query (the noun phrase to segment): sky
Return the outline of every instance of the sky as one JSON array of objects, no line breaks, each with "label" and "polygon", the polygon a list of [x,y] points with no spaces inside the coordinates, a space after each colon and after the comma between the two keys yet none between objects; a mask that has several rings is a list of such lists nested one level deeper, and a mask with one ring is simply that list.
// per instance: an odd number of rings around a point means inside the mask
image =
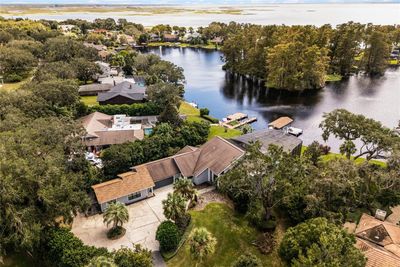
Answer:
[{"label": "sky", "polygon": [[400,3],[400,0],[332,0],[162,0],[96,0],[0,0],[0,4],[125,4],[136,5],[134,4],[143,5],[157,5],[161,4],[174,5],[196,5],[211,4],[215,5],[238,4],[257,4],[280,3],[350,3],[348,2],[357,3]]}]

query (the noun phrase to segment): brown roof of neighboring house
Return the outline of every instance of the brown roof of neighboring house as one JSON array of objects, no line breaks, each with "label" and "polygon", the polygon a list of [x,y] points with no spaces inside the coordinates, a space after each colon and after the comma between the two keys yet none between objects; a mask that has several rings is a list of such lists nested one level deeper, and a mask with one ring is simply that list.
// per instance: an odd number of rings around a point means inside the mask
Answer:
[{"label": "brown roof of neighboring house", "polygon": [[87,133],[84,139],[85,146],[95,146],[117,144],[121,144],[127,142],[136,140],[140,140],[144,138],[144,133],[142,129],[138,130],[109,130],[112,125],[112,120],[113,116],[98,112],[94,112],[78,120],[82,125],[85,129]]},{"label": "brown roof of neighboring house", "polygon": [[364,213],[361,217],[358,225],[355,231],[356,236],[370,241],[374,243],[385,247],[390,244],[395,244],[400,245],[400,227],[396,225],[389,222],[379,220],[369,215]]},{"label": "brown roof of neighboring house", "polygon": [[148,170],[154,182],[157,182],[176,175],[180,173],[180,171],[175,163],[172,157],[162,159],[158,160],[141,165],[141,166],[145,166]]},{"label": "brown roof of neighboring house", "polygon": [[268,125],[273,127],[277,129],[280,129],[284,127],[293,122],[293,121],[294,120],[289,117],[281,117],[276,120],[268,124]]},{"label": "brown roof of neighboring house", "polygon": [[368,241],[364,240],[360,238],[356,238],[356,247],[360,249],[367,259],[366,267],[400,267],[400,257],[397,256],[387,251],[383,248]]},{"label": "brown roof of neighboring house", "polygon": [[141,128],[140,130],[116,130],[98,131],[94,133],[98,136],[97,137],[87,138],[83,139],[86,146],[99,146],[115,144],[121,144],[137,140],[142,140],[144,137],[144,132]]},{"label": "brown roof of neighboring house", "polygon": [[355,234],[357,238],[357,247],[365,254],[368,259],[367,264],[368,267],[393,266],[400,267],[400,227],[390,222],[379,220],[367,214],[363,214],[360,219],[360,221],[355,230]]},{"label": "brown roof of neighboring house", "polygon": [[96,197],[99,203],[104,203],[142,190],[154,187],[154,182],[148,171],[145,167],[136,167],[135,170],[120,174],[118,178],[102,183],[92,186],[93,189],[96,195]]}]

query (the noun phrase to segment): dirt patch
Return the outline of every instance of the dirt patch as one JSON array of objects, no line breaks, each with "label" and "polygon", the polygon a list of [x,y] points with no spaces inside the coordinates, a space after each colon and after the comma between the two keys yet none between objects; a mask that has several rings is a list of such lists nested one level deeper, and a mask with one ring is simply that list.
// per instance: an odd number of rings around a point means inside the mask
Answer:
[{"label": "dirt patch", "polygon": [[266,233],[261,234],[255,242],[253,242],[253,245],[257,246],[259,248],[260,252],[264,254],[268,254],[272,252],[276,245],[276,241],[273,235],[273,233],[268,232],[264,232]]},{"label": "dirt patch", "polygon": [[233,207],[233,205],[232,201],[227,198],[227,197],[220,193],[215,190],[199,195],[199,200],[195,207],[192,209],[197,211],[202,210],[210,203],[224,203],[231,207]]}]

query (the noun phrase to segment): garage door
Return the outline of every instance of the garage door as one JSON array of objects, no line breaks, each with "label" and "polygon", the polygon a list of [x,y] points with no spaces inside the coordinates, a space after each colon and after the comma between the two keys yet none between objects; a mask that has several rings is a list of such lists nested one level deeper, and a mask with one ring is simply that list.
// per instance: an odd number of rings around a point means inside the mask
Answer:
[{"label": "garage door", "polygon": [[155,185],[155,189],[168,185],[173,184],[173,177],[172,177],[156,182]]}]

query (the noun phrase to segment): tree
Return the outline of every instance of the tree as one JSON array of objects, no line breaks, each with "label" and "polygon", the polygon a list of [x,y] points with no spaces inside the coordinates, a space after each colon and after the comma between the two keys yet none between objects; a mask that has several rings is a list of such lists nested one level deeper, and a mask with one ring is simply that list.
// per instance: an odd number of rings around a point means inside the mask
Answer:
[{"label": "tree", "polygon": [[161,113],[159,117],[160,122],[172,124],[171,125],[179,126],[181,124],[182,120],[179,115],[179,112],[176,106],[175,106],[171,103],[167,103],[164,109]]},{"label": "tree", "polygon": [[79,102],[78,85],[74,80],[46,80],[46,81],[39,83],[34,82],[26,84],[23,88],[30,91],[35,95],[42,98],[46,103],[51,111],[52,110],[57,114],[64,114],[71,111],[72,115],[74,111]]},{"label": "tree", "polygon": [[126,207],[123,203],[119,202],[116,202],[114,203],[109,204],[103,215],[103,221],[107,226],[108,228],[109,224],[113,225],[110,231],[116,231],[116,229],[122,229],[122,227],[124,223],[129,221],[129,215],[128,211]]},{"label": "tree", "polygon": [[198,228],[194,228],[191,233],[188,240],[191,254],[194,258],[202,260],[204,259],[215,252],[215,248],[217,244],[217,240],[216,239],[206,228],[202,227]]},{"label": "tree", "polygon": [[209,115],[209,111],[210,112],[208,108],[200,108],[200,116],[202,116],[202,117],[206,115]]},{"label": "tree", "polygon": [[158,240],[160,244],[160,248],[161,250],[166,252],[175,250],[178,246],[181,238],[181,234],[178,228],[173,222],[169,221],[163,221],[159,226],[157,229],[156,236],[156,240]]},{"label": "tree", "polygon": [[151,251],[141,247],[139,244],[136,244],[133,249],[125,248],[121,248],[114,252],[114,261],[117,265],[119,267],[152,267],[153,265],[152,260]]},{"label": "tree", "polygon": [[[31,251],[38,246],[41,233],[44,227],[56,226],[56,218],[63,218],[63,222],[71,222],[73,216],[79,211],[85,211],[89,204],[89,200],[84,186],[86,175],[82,169],[73,170],[69,167],[68,162],[74,165],[77,160],[85,155],[80,137],[83,132],[72,121],[52,117],[35,119],[29,118],[24,123],[8,129],[3,129],[0,133],[0,188],[2,188],[2,196],[0,200],[0,243],[5,247],[13,247],[17,249],[23,249]],[[18,116],[15,121],[23,121],[24,116],[19,110]]]},{"label": "tree", "polygon": [[304,156],[307,158],[316,166],[323,152],[320,144],[316,141],[314,141],[308,146],[304,152]]},{"label": "tree", "polygon": [[[61,36],[59,37],[51,38],[46,41],[44,47],[45,56],[46,60],[51,61],[61,61],[68,62],[75,58],[84,58],[88,60],[93,60],[97,59],[97,51],[93,48],[88,48],[84,46],[82,42],[65,36]],[[61,46],[64,49],[60,49]]]},{"label": "tree", "polygon": [[359,153],[353,157],[356,159],[362,156],[366,156],[366,160],[370,160],[376,158],[384,158],[386,153],[391,151],[391,148],[398,139],[393,132],[393,131],[383,126],[380,122],[367,118],[362,115],[355,114],[343,109],[338,109],[323,115],[324,119],[319,126],[323,131],[322,137],[326,142],[331,135],[343,141],[340,147],[340,152],[345,155],[348,159],[358,151],[354,142],[357,140],[361,141],[362,145],[359,149]]},{"label": "tree", "polygon": [[183,218],[185,217],[186,213],[186,203],[185,198],[181,195],[174,192],[175,193],[168,193],[167,198],[168,199],[163,200],[162,203],[164,212],[163,212],[165,217],[177,223]]},{"label": "tree", "polygon": [[390,42],[387,34],[377,29],[373,29],[371,34],[367,41],[367,46],[362,61],[363,68],[367,74],[372,75],[383,75],[387,66],[387,61],[389,57],[390,53]]},{"label": "tree", "polygon": [[148,99],[156,104],[161,107],[164,107],[170,104],[176,107],[178,107],[180,103],[181,99],[180,92],[180,88],[172,84],[161,83],[157,83],[157,84],[150,85],[147,89]]},{"label": "tree", "polygon": [[117,267],[113,259],[105,256],[97,256],[99,257],[92,258],[88,264],[87,263],[86,267]]},{"label": "tree", "polygon": [[4,47],[0,47],[0,73],[3,75],[6,82],[17,82],[22,80],[22,79],[27,77],[29,73],[32,69],[37,63],[36,58],[29,51],[16,48]]},{"label": "tree", "polygon": [[193,183],[190,179],[184,178],[179,178],[181,179],[176,180],[173,186],[174,190],[174,194],[175,193],[181,194],[187,201],[197,201],[197,190],[194,188]]},{"label": "tree", "polygon": [[284,236],[279,248],[279,254],[285,261],[293,266],[360,266],[365,266],[366,260],[361,251],[354,246],[355,238],[353,235],[349,234],[339,226],[328,222],[326,218],[315,218],[309,220],[294,227],[288,229]]},{"label": "tree", "polygon": [[245,252],[247,253],[241,255],[234,263],[232,266],[233,267],[261,267],[262,265],[262,264],[259,258],[258,258],[254,255],[248,252]]},{"label": "tree", "polygon": [[265,221],[268,222],[272,216],[273,207],[274,208],[291,195],[296,193],[306,186],[305,179],[306,170],[300,158],[293,157],[279,148],[274,146],[270,146],[266,155],[260,152],[260,144],[256,143],[248,148],[248,152],[235,168],[226,174],[219,178],[219,184],[222,190],[226,192],[236,200],[247,201],[247,206],[252,203],[261,203],[265,216]]},{"label": "tree", "polygon": [[73,79],[77,78],[76,75],[76,71],[73,66],[69,63],[65,62],[57,61],[56,62],[52,62],[46,63],[40,66],[36,72],[34,77],[34,81],[41,82],[48,80],[61,79]]},{"label": "tree", "polygon": [[325,82],[325,76],[327,72],[327,66],[328,60],[326,48],[319,48],[317,45],[307,46],[299,41],[298,42],[282,43],[270,48],[267,55],[267,85],[277,89],[283,89],[291,91],[301,91],[305,89],[318,89],[323,87]]},{"label": "tree", "polygon": [[98,64],[91,62],[84,58],[74,58],[71,62],[71,63],[75,70],[77,78],[85,83],[94,79],[96,74],[101,74],[102,72]]}]

